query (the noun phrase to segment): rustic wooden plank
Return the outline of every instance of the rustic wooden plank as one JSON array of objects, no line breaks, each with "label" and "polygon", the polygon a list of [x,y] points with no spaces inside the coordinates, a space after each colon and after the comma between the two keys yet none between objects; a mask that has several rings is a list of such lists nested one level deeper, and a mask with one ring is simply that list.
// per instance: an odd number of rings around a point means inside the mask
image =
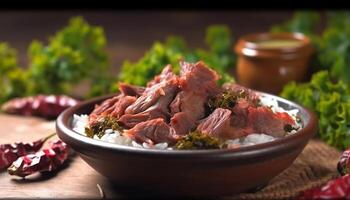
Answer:
[{"label": "rustic wooden plank", "polygon": [[[96,185],[99,184],[105,192],[107,197],[117,197],[117,196],[108,180],[100,175],[90,167],[78,156],[74,156],[63,169],[52,175],[45,175],[37,174],[24,179],[9,175],[5,170],[0,173],[0,198],[24,198],[28,199],[33,198],[51,198],[55,199],[60,198],[93,199],[97,199],[101,198],[100,193]],[[47,135],[55,131],[54,121],[49,122],[41,119],[30,117],[20,117],[0,114],[0,143],[8,143],[18,141],[30,141],[38,139]]]}]

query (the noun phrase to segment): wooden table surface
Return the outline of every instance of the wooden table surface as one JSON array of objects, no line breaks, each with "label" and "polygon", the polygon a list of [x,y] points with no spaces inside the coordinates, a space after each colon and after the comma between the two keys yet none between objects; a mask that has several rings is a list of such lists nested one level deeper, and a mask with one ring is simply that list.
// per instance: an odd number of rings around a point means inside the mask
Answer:
[{"label": "wooden table surface", "polygon": [[[46,199],[50,198],[55,199],[69,199],[73,198],[78,199],[102,199],[101,193],[97,186],[99,184],[106,198],[123,198],[129,194],[121,195],[118,191],[107,179],[100,175],[90,167],[78,156],[74,156],[65,166],[55,174],[43,176],[39,174],[28,176],[25,180],[19,177],[11,176],[5,170],[0,173],[0,198],[29,199],[42,198]],[[55,125],[54,121],[49,122],[41,119],[30,117],[20,117],[0,114],[0,144],[21,141],[32,141],[46,136],[55,131]]]}]

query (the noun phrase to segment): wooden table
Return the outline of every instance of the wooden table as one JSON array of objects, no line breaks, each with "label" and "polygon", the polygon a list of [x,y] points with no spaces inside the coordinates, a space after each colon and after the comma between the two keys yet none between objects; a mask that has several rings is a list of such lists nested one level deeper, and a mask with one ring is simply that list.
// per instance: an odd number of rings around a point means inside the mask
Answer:
[{"label": "wooden table", "polygon": [[[56,173],[51,175],[44,175],[38,174],[29,176],[25,179],[9,175],[5,170],[0,173],[0,199],[6,199],[10,198],[15,199],[101,199],[105,198],[109,199],[144,198],[144,194],[134,190],[130,191],[126,191],[114,185],[87,165],[79,156],[73,156],[67,164],[60,170]],[[336,168],[336,164],[341,153],[318,140],[312,140],[293,164],[281,174],[272,180],[268,186],[258,193],[247,193],[225,199],[235,199],[239,198],[246,199],[267,199],[285,197],[298,192],[324,183],[337,175]],[[46,136],[55,131],[55,125],[54,121],[49,122],[41,119],[30,117],[22,117],[0,114],[0,143],[7,143],[19,141],[32,141]],[[101,189],[99,191],[98,184]],[[277,194],[275,190],[279,190]]]},{"label": "wooden table", "polygon": [[[73,157],[64,168],[52,176],[36,174],[25,179],[19,177],[11,176],[5,170],[0,173],[0,198],[31,199],[38,198],[69,199],[73,198],[80,199],[101,199],[101,193],[97,186],[98,183],[107,198],[125,198],[118,193],[118,189],[113,186],[107,179],[100,175],[90,167],[78,156],[73,156]],[[32,141],[46,136],[55,131],[55,125],[54,121],[49,122],[37,118],[29,117],[19,117],[0,114],[0,143],[8,143],[18,141]]]}]

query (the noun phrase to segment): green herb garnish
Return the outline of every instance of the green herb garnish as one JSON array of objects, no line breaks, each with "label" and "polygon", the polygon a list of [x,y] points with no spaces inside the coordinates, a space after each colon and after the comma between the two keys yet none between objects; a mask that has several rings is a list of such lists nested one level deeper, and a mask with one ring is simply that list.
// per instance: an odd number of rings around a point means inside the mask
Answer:
[{"label": "green herb garnish", "polygon": [[290,132],[294,130],[295,130],[295,131],[299,129],[297,128],[296,128],[289,124],[286,124],[284,127],[284,131],[286,132]]},{"label": "green herb garnish", "polygon": [[87,136],[93,138],[96,134],[98,138],[100,138],[104,135],[106,130],[109,129],[111,129],[115,131],[119,131],[121,132],[123,131],[122,127],[118,124],[117,119],[113,117],[108,116],[103,118],[102,118],[97,121],[93,123],[88,127],[85,128],[85,134],[86,132]]},{"label": "green herb garnish", "polygon": [[238,98],[237,94],[234,93],[230,91],[224,91],[224,92],[213,98],[209,99],[208,104],[209,109],[212,111],[218,108],[232,109],[235,105]]},{"label": "green herb garnish", "polygon": [[205,149],[217,149],[224,148],[224,145],[218,138],[203,134],[197,131],[193,132],[192,132],[187,135],[182,139],[176,143],[175,148],[177,149],[186,150]]},{"label": "green herb garnish", "polygon": [[258,99],[256,99],[253,97],[249,96],[249,92],[248,89],[243,89],[242,87],[242,89],[235,91],[233,91],[229,89],[226,90],[214,97],[209,99],[208,102],[208,106],[210,111],[214,111],[217,108],[232,109],[235,105],[238,99],[245,99],[250,102],[254,105],[257,105],[258,101]]}]

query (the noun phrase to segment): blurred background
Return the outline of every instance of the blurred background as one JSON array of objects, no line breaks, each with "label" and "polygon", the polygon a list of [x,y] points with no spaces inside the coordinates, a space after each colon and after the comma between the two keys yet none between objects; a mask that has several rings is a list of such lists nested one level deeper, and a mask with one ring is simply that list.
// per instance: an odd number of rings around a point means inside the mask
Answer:
[{"label": "blurred background", "polygon": [[27,66],[27,48],[33,39],[37,39],[43,41],[47,41],[47,37],[52,35],[57,31],[66,25],[70,18],[76,16],[83,16],[91,25],[103,26],[107,39],[107,47],[113,68],[117,70],[125,59],[136,60],[144,54],[156,40],[163,41],[168,35],[174,35],[183,37],[190,47],[204,47],[205,30],[209,25],[218,24],[224,24],[229,26],[235,38],[247,33],[260,32],[264,32],[268,31],[272,25],[284,22],[292,16],[293,11],[266,11],[203,11],[199,12],[193,11],[4,11],[0,12],[0,40],[5,41],[18,50],[19,58],[19,62],[21,66]]}]

